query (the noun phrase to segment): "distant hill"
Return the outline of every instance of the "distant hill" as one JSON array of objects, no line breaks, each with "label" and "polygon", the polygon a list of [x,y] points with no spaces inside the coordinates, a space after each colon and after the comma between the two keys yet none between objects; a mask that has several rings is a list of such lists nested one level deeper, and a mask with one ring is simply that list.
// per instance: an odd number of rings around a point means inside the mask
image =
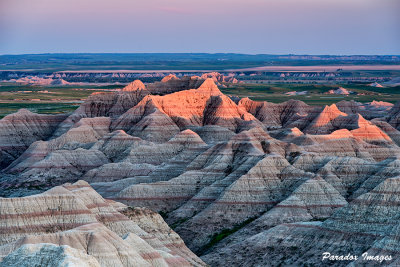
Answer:
[{"label": "distant hill", "polygon": [[269,65],[288,65],[295,66],[345,64],[400,64],[400,56],[396,55],[352,55],[348,56],[326,55],[275,55],[261,54],[255,55],[245,54],[223,53],[207,54],[209,53],[128,53],[96,53],[62,54],[37,54],[15,55],[0,55],[0,70],[10,70],[27,69],[47,71],[68,70],[118,69],[141,70],[174,70],[178,69],[187,70],[217,70],[237,68],[245,68]]}]

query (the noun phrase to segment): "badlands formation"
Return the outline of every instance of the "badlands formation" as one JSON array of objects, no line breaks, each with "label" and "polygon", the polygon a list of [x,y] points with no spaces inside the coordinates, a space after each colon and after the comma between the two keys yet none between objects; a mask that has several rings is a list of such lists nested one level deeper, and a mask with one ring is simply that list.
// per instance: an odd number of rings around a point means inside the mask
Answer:
[{"label": "badlands formation", "polygon": [[[41,257],[58,258],[58,262],[78,260],[89,266],[171,265],[252,266],[317,266],[323,263],[341,266],[356,266],[364,264],[400,265],[400,104],[375,102],[364,104],[352,101],[342,101],[326,107],[310,106],[300,101],[292,100],[278,104],[229,97],[221,93],[213,78],[191,77],[178,78],[170,74],[160,82],[148,85],[136,80],[120,91],[93,94],[74,112],[68,116],[37,115],[23,109],[0,120],[0,147],[2,167],[1,192],[5,198],[0,198],[1,247],[0,254],[6,267],[17,261],[39,261]],[[358,260],[321,262],[324,251],[336,255],[358,255]],[[391,260],[366,261],[360,256],[364,253],[371,255],[390,255]],[[160,212],[172,231],[155,212]],[[33,196],[17,197],[47,191]]]},{"label": "badlands formation", "polygon": [[128,208],[124,204],[104,199],[90,187],[88,183],[83,181],[56,187],[41,194],[19,198],[0,198],[0,205],[1,216],[0,249],[1,266],[35,266],[39,267],[48,266],[86,266],[91,267],[108,266],[206,266],[203,262],[187,248],[181,238],[173,231],[167,225],[159,215],[145,208]]}]

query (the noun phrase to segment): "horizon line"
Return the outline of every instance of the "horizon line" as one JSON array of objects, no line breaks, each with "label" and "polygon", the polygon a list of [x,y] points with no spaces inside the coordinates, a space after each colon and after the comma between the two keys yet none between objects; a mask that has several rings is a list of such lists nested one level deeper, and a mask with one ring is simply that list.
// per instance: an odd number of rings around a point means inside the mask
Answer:
[{"label": "horizon line", "polygon": [[176,54],[185,55],[194,54],[215,55],[219,55],[217,54],[226,55],[241,55],[258,56],[262,55],[273,56],[396,56],[400,57],[400,54],[308,54],[298,53],[300,54],[292,53],[259,53],[225,52],[42,52],[38,53],[27,53],[13,54],[15,53],[0,54],[0,56],[17,56],[40,55],[70,55],[89,54],[93,55],[110,54]]}]

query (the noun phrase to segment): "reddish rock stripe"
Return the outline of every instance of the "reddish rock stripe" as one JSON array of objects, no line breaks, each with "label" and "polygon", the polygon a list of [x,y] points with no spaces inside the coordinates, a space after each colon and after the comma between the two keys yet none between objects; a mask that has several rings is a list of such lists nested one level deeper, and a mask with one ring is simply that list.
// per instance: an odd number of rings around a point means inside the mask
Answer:
[{"label": "reddish rock stripe", "polygon": [[[61,195],[63,200],[66,200],[75,199],[76,197],[70,194],[65,192],[57,195],[52,193],[48,193],[48,191],[47,191],[43,193],[46,199],[54,199],[59,200]],[[36,195],[32,195],[30,196],[29,196],[21,198],[2,198],[1,201],[4,202],[4,203],[17,201],[18,203],[22,203],[26,202],[31,203],[32,199],[36,199]]]},{"label": "reddish rock stripe", "polygon": [[218,204],[229,205],[263,205],[274,205],[280,202],[277,201],[260,201],[256,202],[245,201],[247,202],[241,201],[236,201],[238,202],[230,201],[215,201],[214,203]]},{"label": "reddish rock stripe", "polygon": [[113,141],[117,141],[134,140],[138,141],[142,140],[137,137],[129,136],[118,136],[112,135],[114,136],[108,136],[104,137],[110,140],[107,140],[107,141],[111,140]]},{"label": "reddish rock stripe", "polygon": [[170,243],[168,244],[164,244],[165,246],[171,249],[176,248],[181,248],[185,247],[185,244],[183,243]]},{"label": "reddish rock stripe", "polygon": [[172,258],[165,258],[165,260],[169,266],[191,266],[191,264],[181,257],[174,257]]},{"label": "reddish rock stripe", "polygon": [[[198,186],[202,185],[206,186],[209,184],[201,184],[193,183],[187,184],[183,183],[177,184],[161,183],[155,183],[150,185],[153,187],[153,186],[157,186],[166,187],[164,186],[172,187],[177,186],[175,187],[190,186],[198,185]],[[105,176],[97,175],[100,177],[110,177],[109,175]],[[222,186],[220,187],[224,187],[226,186]]]},{"label": "reddish rock stripe", "polygon": [[98,215],[97,214],[96,219],[104,223],[107,222],[109,223],[114,222],[129,221],[129,218],[122,216],[118,216],[117,214],[115,215]]},{"label": "reddish rock stripe", "polygon": [[[76,169],[76,166],[70,165],[61,165],[57,166],[51,165],[45,165],[43,166],[31,166],[28,168],[33,169],[46,169],[50,168],[57,169],[62,169],[71,168]],[[89,165],[81,164],[80,163],[79,168],[86,168],[97,167],[98,165],[99,164]]]},{"label": "reddish rock stripe", "polygon": [[73,223],[62,223],[58,222],[51,224],[42,224],[32,225],[16,226],[4,227],[0,227],[0,233],[9,233],[9,235],[13,235],[23,233],[29,233],[33,232],[36,233],[40,232],[41,229],[43,234],[44,233],[48,233],[47,230],[52,229],[57,229],[58,232],[60,228],[61,229],[67,230],[71,229],[76,228],[80,226],[86,225],[89,223],[94,223],[94,220],[93,222]]},{"label": "reddish rock stripe", "polygon": [[336,205],[324,204],[316,205],[318,204],[312,205],[307,205],[303,206],[297,205],[279,205],[279,204],[275,206],[281,208],[297,208],[306,209],[311,208],[326,207],[337,208],[345,206],[346,205]]},{"label": "reddish rock stripe", "polygon": [[214,201],[217,199],[215,198],[193,198],[188,201],[197,201],[201,202],[199,201],[204,201],[208,202],[210,201]]},{"label": "reddish rock stripe", "polygon": [[49,210],[47,211],[18,214],[0,214],[0,218],[1,220],[10,219],[21,218],[19,217],[26,218],[40,217],[49,216],[54,216],[69,215],[73,215],[94,214],[88,210],[69,210],[65,211],[61,210],[62,211],[54,210]]},{"label": "reddish rock stripe", "polygon": [[96,203],[87,205],[85,206],[89,209],[104,207],[108,207],[111,205],[107,203]]},{"label": "reddish rock stripe", "polygon": [[148,253],[140,253],[141,257],[146,260],[159,259],[163,257],[159,254],[161,253],[155,252],[152,252]]},{"label": "reddish rock stripe", "polygon": [[126,197],[110,198],[110,199],[118,201],[119,200],[132,201],[139,200],[137,201],[144,200],[172,200],[176,199],[177,200],[181,199],[185,200],[186,199],[190,199],[191,197],[184,196],[182,197],[170,197],[164,196],[166,197],[144,197],[140,198]]},{"label": "reddish rock stripe", "polygon": [[146,235],[142,236],[144,235],[139,235],[140,238],[149,240],[152,239],[156,239],[154,236],[150,235]]},{"label": "reddish rock stripe", "polygon": [[294,194],[299,195],[303,195],[307,196],[308,195],[318,195],[316,196],[321,195],[323,195],[324,196],[328,194],[325,192],[314,192],[316,193],[312,192],[306,192],[308,193],[302,192],[297,192]]},{"label": "reddish rock stripe", "polygon": [[[231,190],[228,192],[240,193],[244,192],[253,193],[260,193],[264,195],[267,192],[272,192],[275,190],[265,190],[262,189],[258,190]],[[317,193],[319,192],[314,193],[310,192],[309,194],[308,192],[306,193],[296,192],[297,195],[306,195],[304,196],[311,195],[317,196],[321,195],[324,196],[327,194],[325,193]]]}]

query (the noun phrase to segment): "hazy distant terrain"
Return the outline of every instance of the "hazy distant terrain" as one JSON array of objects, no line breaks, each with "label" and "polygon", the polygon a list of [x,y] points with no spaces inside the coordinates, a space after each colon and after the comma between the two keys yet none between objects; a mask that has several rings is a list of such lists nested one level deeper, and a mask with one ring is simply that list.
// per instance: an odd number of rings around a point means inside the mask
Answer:
[{"label": "hazy distant terrain", "polygon": [[[339,56],[271,55],[219,54],[156,54],[50,54],[28,55],[0,55],[0,118],[21,108],[27,108],[34,112],[53,114],[71,112],[91,93],[109,91],[120,89],[133,80],[139,79],[146,83],[156,82],[172,73],[178,77],[189,75],[201,76],[207,72],[218,71],[223,75],[237,80],[237,84],[229,81],[220,83],[222,92],[228,95],[250,98],[254,100],[281,102],[289,99],[297,99],[312,105],[330,104],[342,100],[353,100],[364,103],[379,100],[393,103],[400,100],[399,88],[400,56]],[[348,95],[329,95],[328,91],[343,87],[352,93]],[[375,83],[379,86],[370,86]]]},{"label": "hazy distant terrain", "polygon": [[73,70],[163,70],[172,70],[176,69],[189,70],[218,70],[257,67],[269,65],[278,65],[283,66],[288,65],[299,66],[316,65],[367,64],[371,65],[378,64],[399,64],[400,60],[400,56],[364,56],[360,55],[352,56],[331,56],[323,55],[319,56],[297,55],[255,55],[224,53],[211,54],[201,53],[165,53],[140,53],[138,54],[50,54],[28,55],[6,55],[0,56],[0,70],[17,70],[48,71]]}]

